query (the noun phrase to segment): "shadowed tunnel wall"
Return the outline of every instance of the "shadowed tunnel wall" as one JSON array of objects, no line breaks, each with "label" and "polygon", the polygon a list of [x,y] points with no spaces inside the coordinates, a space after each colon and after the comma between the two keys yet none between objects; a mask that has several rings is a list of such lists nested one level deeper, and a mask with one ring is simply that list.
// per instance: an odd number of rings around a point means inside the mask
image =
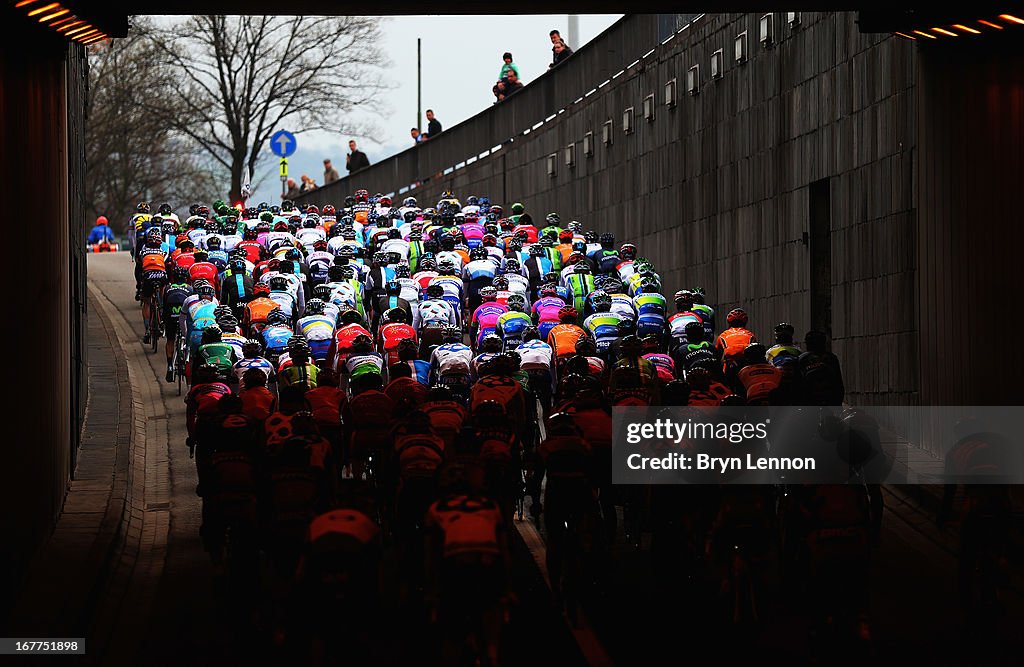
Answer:
[{"label": "shadowed tunnel wall", "polygon": [[83,254],[84,208],[84,114],[87,83],[84,47],[35,31],[12,30],[0,46],[0,153],[3,157],[3,197],[22,218],[8,218],[7,225],[17,225],[26,235],[5,256],[5,273],[14,280],[5,305],[13,316],[6,358],[5,430],[2,441],[4,463],[0,468],[0,504],[3,508],[0,545],[0,617],[30,559],[52,529],[60,512],[73,469],[85,399],[84,316],[85,263]]}]

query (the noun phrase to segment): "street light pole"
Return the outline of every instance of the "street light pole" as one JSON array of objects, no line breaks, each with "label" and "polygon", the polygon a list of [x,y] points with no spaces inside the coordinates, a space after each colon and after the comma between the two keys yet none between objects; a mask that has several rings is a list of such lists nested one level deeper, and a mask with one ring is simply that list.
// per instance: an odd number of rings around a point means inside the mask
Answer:
[{"label": "street light pole", "polygon": [[417,118],[415,126],[419,129],[422,129],[422,125],[421,121],[422,97],[421,70],[421,38],[417,38]]},{"label": "street light pole", "polygon": [[567,30],[567,42],[570,47],[575,50],[581,46],[578,41],[579,29],[579,15],[568,15]]}]

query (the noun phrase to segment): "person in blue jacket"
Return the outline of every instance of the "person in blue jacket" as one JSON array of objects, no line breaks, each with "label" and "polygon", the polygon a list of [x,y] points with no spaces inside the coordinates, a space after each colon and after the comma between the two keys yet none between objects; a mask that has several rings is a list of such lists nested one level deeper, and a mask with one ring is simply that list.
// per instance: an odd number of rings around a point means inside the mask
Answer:
[{"label": "person in blue jacket", "polygon": [[107,217],[101,215],[97,219],[96,224],[88,236],[87,243],[91,245],[105,242],[112,243],[116,240],[114,233],[109,226]]}]

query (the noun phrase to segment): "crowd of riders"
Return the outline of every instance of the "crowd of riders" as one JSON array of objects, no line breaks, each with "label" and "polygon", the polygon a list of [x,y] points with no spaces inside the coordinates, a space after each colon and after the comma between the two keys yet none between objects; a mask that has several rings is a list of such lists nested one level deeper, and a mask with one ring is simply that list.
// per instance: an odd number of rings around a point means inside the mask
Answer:
[{"label": "crowd of riders", "polygon": [[[417,601],[444,625],[447,653],[463,651],[466,624],[473,624],[483,661],[496,662],[503,613],[511,599],[509,533],[515,521],[533,521],[543,529],[553,600],[568,609],[580,594],[580,531],[590,530],[587,577],[599,581],[623,514],[626,539],[641,545],[641,533],[654,533],[655,563],[729,567],[739,539],[753,555],[775,548],[768,538],[785,516],[787,561],[842,570],[855,598],[880,526],[880,496],[852,486],[788,489],[784,503],[774,487],[638,489],[611,485],[613,406],[832,406],[841,427],[844,387],[840,365],[823,333],[810,330],[798,341],[794,325],[779,322],[765,339],[753,332],[743,307],[719,314],[703,287],[668,290],[656,266],[634,245],[553,213],[531,214],[521,202],[505,207],[483,197],[443,194],[438,202],[399,201],[359,190],[339,205],[193,205],[181,221],[166,203],[155,212],[141,202],[135,216],[135,272],[148,344],[166,336],[167,382],[185,376],[189,448],[195,456],[203,505],[202,539],[214,563],[237,577],[267,562],[292,599],[303,600],[303,631],[327,642],[335,618],[356,625],[370,623],[365,601],[376,597],[383,549],[399,549],[404,594]],[[853,601],[855,631],[866,637],[865,603]],[[797,565],[795,576],[809,578],[825,572]]]}]

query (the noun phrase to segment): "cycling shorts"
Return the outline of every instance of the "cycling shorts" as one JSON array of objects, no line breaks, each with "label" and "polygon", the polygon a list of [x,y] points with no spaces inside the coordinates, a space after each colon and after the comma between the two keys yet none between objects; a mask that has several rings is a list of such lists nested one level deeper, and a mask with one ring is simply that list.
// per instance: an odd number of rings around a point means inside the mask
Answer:
[{"label": "cycling shorts", "polygon": [[177,317],[169,317],[164,322],[164,331],[168,342],[172,342],[176,340],[179,332],[179,322]]},{"label": "cycling shorts", "polygon": [[166,271],[155,270],[147,271],[143,274],[142,298],[147,298],[154,295],[159,288],[166,284],[168,279]]}]

